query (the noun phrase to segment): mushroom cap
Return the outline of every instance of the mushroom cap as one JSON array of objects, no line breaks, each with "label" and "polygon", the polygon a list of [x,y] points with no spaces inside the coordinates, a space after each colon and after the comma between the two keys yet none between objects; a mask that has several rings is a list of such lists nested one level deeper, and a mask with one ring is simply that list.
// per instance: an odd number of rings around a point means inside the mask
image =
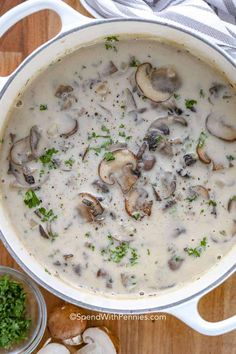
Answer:
[{"label": "mushroom cap", "polygon": [[104,158],[100,163],[98,169],[98,173],[102,181],[110,185],[112,185],[116,182],[119,184],[123,192],[126,193],[128,192],[137,180],[138,178],[137,174],[133,172],[137,170],[138,163],[138,159],[134,153],[127,149],[118,149],[113,151],[114,160],[108,161]]},{"label": "mushroom cap", "polygon": [[57,343],[50,343],[42,348],[36,353],[39,354],[70,354],[70,352],[64,345]]},{"label": "mushroom cap", "polygon": [[88,321],[77,318],[74,321],[70,318],[71,314],[76,314],[81,312],[81,309],[73,305],[69,304],[66,304],[61,306],[56,306],[52,311],[49,316],[48,325],[50,332],[53,338],[63,340],[70,339],[82,334],[86,327]]},{"label": "mushroom cap", "polygon": [[136,71],[135,78],[137,86],[144,96],[155,102],[162,102],[168,100],[175,91],[180,87],[181,83],[176,71],[169,67],[162,67],[157,69],[153,68],[150,63],[144,63],[139,65]]}]

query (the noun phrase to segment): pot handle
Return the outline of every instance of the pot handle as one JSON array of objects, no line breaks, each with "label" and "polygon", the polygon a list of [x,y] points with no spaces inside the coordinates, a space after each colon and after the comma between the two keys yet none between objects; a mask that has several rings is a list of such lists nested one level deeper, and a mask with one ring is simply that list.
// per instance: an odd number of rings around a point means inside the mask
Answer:
[{"label": "pot handle", "polygon": [[187,303],[166,311],[164,311],[176,317],[198,332],[205,335],[212,336],[221,335],[229,332],[236,329],[236,315],[233,316],[221,321],[215,322],[210,322],[203,319],[200,314],[198,310],[198,304],[201,297],[188,301]]},{"label": "pot handle", "polygon": [[[62,25],[60,32],[56,35],[59,36],[63,32],[73,26],[77,23],[81,24],[85,24],[94,20],[85,16],[84,16],[65,3],[61,0],[28,0],[13,8],[0,17],[0,38],[15,24],[22,19],[27,16],[37,12],[41,10],[45,10],[47,9],[55,11],[60,17]],[[2,88],[11,75],[3,77],[0,77],[0,88]]]}]

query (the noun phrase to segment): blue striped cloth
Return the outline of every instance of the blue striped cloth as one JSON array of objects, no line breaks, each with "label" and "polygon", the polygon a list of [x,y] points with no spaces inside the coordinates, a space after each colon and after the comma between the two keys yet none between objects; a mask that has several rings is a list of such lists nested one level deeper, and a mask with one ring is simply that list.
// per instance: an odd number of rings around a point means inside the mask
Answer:
[{"label": "blue striped cloth", "polygon": [[88,11],[97,18],[107,18],[136,17],[148,19],[156,19],[161,18],[170,23],[174,23],[186,28],[190,28],[195,31],[201,34],[201,36],[209,38],[226,51],[236,59],[236,0],[152,0],[81,0],[81,2]]}]

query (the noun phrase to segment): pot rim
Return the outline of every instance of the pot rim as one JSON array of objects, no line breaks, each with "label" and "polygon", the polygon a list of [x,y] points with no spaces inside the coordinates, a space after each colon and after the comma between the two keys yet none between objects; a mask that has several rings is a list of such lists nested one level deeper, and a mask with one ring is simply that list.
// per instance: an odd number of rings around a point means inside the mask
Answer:
[{"label": "pot rim", "polygon": [[[129,310],[115,309],[98,306],[77,300],[57,290],[48,284],[32,271],[30,269],[20,258],[12,248],[1,231],[0,232],[0,238],[8,251],[26,273],[41,286],[56,296],[66,301],[90,310],[109,313],[126,314],[141,314],[149,312],[158,312],[171,309],[177,306],[182,305],[194,299],[200,298],[202,296],[219,285],[234,272],[236,271],[236,262],[223,274],[220,276],[210,284],[192,295],[175,302],[165,305],[142,309],[135,309]],[[14,72],[8,78],[0,91],[0,100],[12,82],[20,71],[35,57],[42,51],[52,44],[73,33],[90,27],[102,25],[107,23],[120,22],[142,22],[152,24],[157,24],[164,27],[169,27],[173,29],[189,35],[209,46],[221,55],[236,69],[236,62],[228,53],[206,38],[202,37],[193,30],[180,26],[157,19],[158,20],[151,20],[135,18],[127,18],[123,19],[117,18],[119,19],[109,19],[97,20],[77,26],[61,32],[60,34],[51,40],[45,43],[28,56]],[[167,293],[168,296],[171,293]]]}]

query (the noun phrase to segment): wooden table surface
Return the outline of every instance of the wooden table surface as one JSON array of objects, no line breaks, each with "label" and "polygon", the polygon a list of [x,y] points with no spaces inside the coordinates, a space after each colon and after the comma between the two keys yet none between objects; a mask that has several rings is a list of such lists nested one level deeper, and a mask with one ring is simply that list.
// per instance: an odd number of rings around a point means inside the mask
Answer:
[{"label": "wooden table surface", "polygon": [[[154,321],[128,320],[107,320],[91,321],[90,325],[105,325],[119,337],[121,345],[120,354],[180,354],[184,353],[199,354],[236,354],[236,331],[217,337],[209,337],[201,335],[189,328],[178,320],[171,316],[167,315],[165,320]],[[12,72],[26,56],[32,52],[35,48],[55,35],[60,27],[60,22],[57,16],[51,11],[42,11],[26,18],[13,27],[0,41],[0,76],[6,75]],[[236,275],[234,275],[221,286],[216,289],[202,299],[200,306],[201,315],[208,320],[214,321],[223,319],[236,313]],[[0,242],[0,264],[20,269],[19,267]],[[7,10],[20,3],[25,2],[22,0],[0,0],[0,15],[3,15]],[[56,304],[63,303],[60,299],[42,289],[49,311]],[[67,0],[66,2],[77,10],[88,15],[88,13],[83,9],[78,0]],[[46,331],[44,340],[48,338],[49,333]],[[93,313],[90,311],[85,311],[89,314]]]}]

